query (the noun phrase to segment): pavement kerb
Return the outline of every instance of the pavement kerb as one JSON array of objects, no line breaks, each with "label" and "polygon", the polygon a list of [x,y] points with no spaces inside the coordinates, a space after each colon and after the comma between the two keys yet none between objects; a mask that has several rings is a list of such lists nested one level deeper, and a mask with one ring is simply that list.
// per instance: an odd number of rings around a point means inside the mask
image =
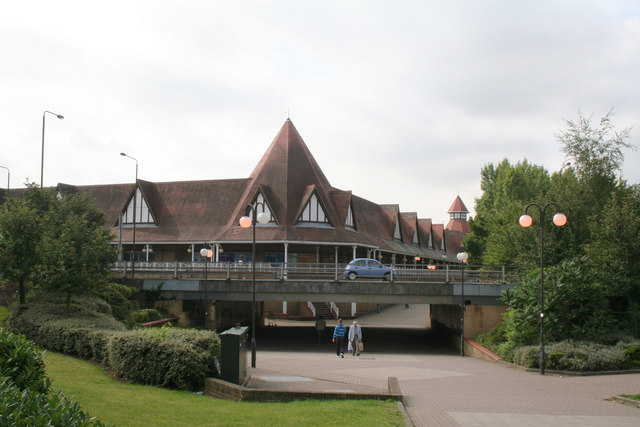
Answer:
[{"label": "pavement kerb", "polygon": [[[577,377],[597,376],[616,375],[636,374],[640,373],[640,369],[613,371],[591,371],[585,372],[552,370],[546,369],[545,374],[563,377],[568,377],[572,376]],[[539,368],[529,368],[509,362],[500,359],[497,363],[498,363],[507,367],[533,373],[539,373]]]},{"label": "pavement kerb", "polygon": [[640,401],[620,396],[613,396],[610,400],[614,402],[635,407],[640,409]]},{"label": "pavement kerb", "polygon": [[252,388],[227,382],[217,378],[207,378],[205,381],[205,388],[204,393],[212,397],[228,400],[239,401],[276,402],[283,402],[301,400],[396,400],[402,402],[403,396],[399,391],[398,380],[394,377],[389,377],[389,383],[390,391],[383,393],[350,392],[332,391],[292,390],[288,390],[283,388],[272,390]]}]

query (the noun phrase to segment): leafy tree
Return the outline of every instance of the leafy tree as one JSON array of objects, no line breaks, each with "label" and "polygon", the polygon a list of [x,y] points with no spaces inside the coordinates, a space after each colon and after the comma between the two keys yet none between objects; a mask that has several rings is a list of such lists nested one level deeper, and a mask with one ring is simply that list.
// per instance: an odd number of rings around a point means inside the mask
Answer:
[{"label": "leafy tree", "polygon": [[[602,341],[621,332],[610,308],[609,299],[603,293],[603,285],[598,276],[595,265],[586,257],[565,261],[556,267],[545,268],[545,341],[561,341],[565,339]],[[533,271],[519,285],[508,292],[504,298],[509,307],[505,319],[505,336],[512,345],[523,345],[534,344],[539,341],[540,303],[539,298],[540,294],[539,271]]]},{"label": "leafy tree", "polygon": [[38,260],[37,250],[41,235],[41,218],[26,200],[8,199],[2,207],[0,214],[0,274],[6,279],[18,285],[19,301],[22,305],[25,301],[25,285],[32,277],[33,272]]},{"label": "leafy tree", "polygon": [[110,242],[110,236],[104,228],[104,214],[94,204],[89,195],[81,195],[64,196],[60,201],[49,209],[46,218],[46,225],[40,245],[42,257],[36,271],[36,276],[39,286],[47,290],[63,291],[67,297],[67,306],[69,306],[71,295],[88,292],[107,280],[109,264],[115,260],[115,251]]},{"label": "leafy tree", "polygon": [[11,198],[6,201],[0,211],[0,274],[6,279],[18,284],[20,302],[25,303],[25,285],[29,280],[46,290],[60,290],[66,292],[68,299],[72,293],[78,293],[88,289],[106,278],[109,263],[115,259],[115,252],[109,243],[110,239],[104,227],[104,217],[102,212],[96,208],[90,197],[85,195],[71,195],[58,199],[53,189],[40,189],[31,184],[21,199]]}]

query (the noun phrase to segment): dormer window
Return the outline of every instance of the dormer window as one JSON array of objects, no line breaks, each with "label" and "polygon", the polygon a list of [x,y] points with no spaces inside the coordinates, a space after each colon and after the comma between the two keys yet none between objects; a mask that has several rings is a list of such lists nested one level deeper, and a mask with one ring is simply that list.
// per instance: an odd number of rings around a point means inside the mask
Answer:
[{"label": "dormer window", "polygon": [[[254,200],[252,204],[253,208],[247,215],[253,219],[253,212],[255,211],[257,215],[261,214],[263,211],[269,215],[269,219],[268,223],[264,224],[265,225],[272,225],[276,222],[273,215],[268,204],[267,204],[262,192],[259,192]],[[258,222],[255,224],[258,226],[262,225]]]},{"label": "dormer window", "polygon": [[323,207],[319,199],[315,193],[313,193],[299,218],[297,222],[306,223],[313,223],[330,224]]},{"label": "dormer window", "polygon": [[155,224],[156,222],[150,209],[149,208],[148,204],[142,194],[140,188],[137,188],[134,196],[131,198],[123,215],[123,224],[128,225],[132,225],[134,221],[134,198],[135,196],[135,209],[136,214],[135,219],[136,224]]},{"label": "dormer window", "polygon": [[394,234],[394,239],[397,240],[402,240],[400,229],[400,225],[398,219],[396,219]]},{"label": "dormer window", "polygon": [[352,208],[350,204],[349,206],[345,223],[345,227],[348,229],[355,230],[355,225]]}]

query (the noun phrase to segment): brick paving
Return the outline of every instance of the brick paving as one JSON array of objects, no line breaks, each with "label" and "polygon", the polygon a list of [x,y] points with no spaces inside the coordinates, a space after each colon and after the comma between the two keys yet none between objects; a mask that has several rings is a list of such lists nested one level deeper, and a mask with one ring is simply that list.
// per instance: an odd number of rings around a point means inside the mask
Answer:
[{"label": "brick paving", "polygon": [[[580,377],[549,375],[542,376],[537,373],[524,371],[502,363],[494,363],[453,354],[424,353],[410,350],[393,353],[386,351],[376,351],[376,346],[367,341],[367,327],[379,326],[373,318],[362,318],[359,322],[363,327],[365,346],[372,349],[357,357],[345,354],[345,358],[336,358],[332,345],[318,347],[293,344],[293,349],[281,342],[277,345],[265,345],[263,350],[258,352],[258,366],[252,373],[254,384],[274,389],[331,390],[362,392],[386,392],[388,376],[397,377],[404,397],[403,403],[413,425],[420,426],[578,426],[640,426],[640,409],[606,400],[617,394],[640,394],[640,374],[609,375]],[[411,311],[394,308],[383,312],[380,322],[387,326],[405,323]],[[416,313],[419,306],[411,306]]]}]

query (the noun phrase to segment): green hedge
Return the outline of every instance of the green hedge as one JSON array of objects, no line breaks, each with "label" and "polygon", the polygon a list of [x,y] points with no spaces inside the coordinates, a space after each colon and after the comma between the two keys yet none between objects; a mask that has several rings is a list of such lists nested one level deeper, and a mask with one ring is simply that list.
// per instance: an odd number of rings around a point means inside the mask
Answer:
[{"label": "green hedge", "polygon": [[91,426],[103,426],[100,421],[87,415],[81,411],[79,404],[73,402],[64,397],[61,391],[57,390],[50,392],[50,381],[45,375],[45,365],[43,361],[43,351],[37,348],[35,344],[21,335],[12,333],[0,327],[0,426],[7,426]]},{"label": "green hedge", "polygon": [[[569,341],[565,341],[558,343],[553,343],[545,346],[546,368],[550,370],[554,370],[584,372],[625,370],[640,367],[640,347],[639,343],[621,342],[613,346],[608,346],[595,343],[577,343]],[[540,346],[525,346],[515,349],[512,362],[528,368],[539,368]]]},{"label": "green hedge", "polygon": [[204,379],[209,376],[219,376],[214,364],[220,353],[220,340],[215,332],[166,327],[130,331],[126,331],[124,325],[110,316],[111,307],[97,297],[73,297],[70,313],[73,317],[65,318],[66,306],[63,298],[53,296],[44,301],[34,301],[18,308],[10,317],[10,326],[25,335],[39,345],[50,350],[96,361],[108,365],[120,378],[138,383],[181,389],[200,390],[204,387]]},{"label": "green hedge", "polygon": [[219,340],[215,332],[188,330],[167,327],[158,329],[137,330],[121,334],[112,338],[109,345],[109,362],[116,375],[126,380],[144,384],[155,385],[172,388],[194,390],[202,390],[205,378],[218,375],[215,366],[215,359],[219,354]]}]

